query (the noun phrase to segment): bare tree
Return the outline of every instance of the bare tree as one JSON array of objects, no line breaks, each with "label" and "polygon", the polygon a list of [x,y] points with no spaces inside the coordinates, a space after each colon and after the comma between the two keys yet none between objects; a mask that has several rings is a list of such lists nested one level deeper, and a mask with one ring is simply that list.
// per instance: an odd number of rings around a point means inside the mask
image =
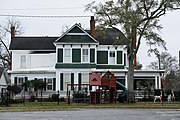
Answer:
[{"label": "bare tree", "polygon": [[1,26],[0,26],[3,31],[4,35],[6,36],[6,35],[11,33],[11,29],[9,28],[14,27],[15,27],[15,33],[16,35],[20,35],[23,34],[24,30],[24,28],[23,28],[20,20],[12,18],[7,18],[5,25]]},{"label": "bare tree", "polygon": [[165,74],[168,74],[172,71],[176,71],[174,72],[178,71],[179,67],[178,66],[178,61],[176,57],[171,55],[170,53],[166,52],[163,52],[159,53],[157,57],[158,57],[158,60],[155,61],[150,63],[151,64],[146,67],[153,69],[154,70],[162,69],[165,70]]},{"label": "bare tree", "polygon": [[150,65],[146,66],[149,68],[155,70],[161,69],[165,70],[165,79],[161,82],[163,82],[163,90],[166,92],[170,90],[171,89],[173,89],[175,91],[179,91],[180,84],[179,75],[179,68],[178,61],[176,57],[171,55],[171,54],[166,52],[162,52],[157,54],[156,53],[158,60],[155,61],[150,63]]},{"label": "bare tree", "polygon": [[2,63],[2,66],[8,68],[9,68],[10,64],[11,64],[10,53],[8,47],[9,46],[7,42],[5,40],[7,39],[5,39],[9,34],[10,36],[11,31],[11,27],[15,27],[15,35],[21,35],[23,33],[24,29],[22,26],[21,22],[19,21],[21,20],[17,20],[13,18],[7,18],[7,20],[4,25],[0,25],[0,44],[1,50],[0,55],[0,59]]}]

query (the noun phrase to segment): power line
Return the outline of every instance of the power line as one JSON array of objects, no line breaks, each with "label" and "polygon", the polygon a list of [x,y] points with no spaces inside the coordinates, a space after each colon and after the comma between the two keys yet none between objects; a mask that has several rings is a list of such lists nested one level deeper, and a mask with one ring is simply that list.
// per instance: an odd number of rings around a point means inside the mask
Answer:
[{"label": "power line", "polygon": [[24,17],[37,18],[76,18],[80,17],[78,18],[83,17],[90,17],[90,15],[83,15],[85,16],[81,15],[83,16],[79,15],[73,16],[67,16],[69,15],[65,16],[61,16],[63,15],[57,16],[43,16],[37,15],[39,16],[31,15],[10,15],[4,14],[0,14],[0,17]]},{"label": "power line", "polygon": [[1,10],[5,11],[8,10],[6,11],[11,10],[15,11],[26,10],[52,10],[65,9],[81,9],[85,7],[65,7],[63,8],[32,8],[18,9],[0,9]]}]

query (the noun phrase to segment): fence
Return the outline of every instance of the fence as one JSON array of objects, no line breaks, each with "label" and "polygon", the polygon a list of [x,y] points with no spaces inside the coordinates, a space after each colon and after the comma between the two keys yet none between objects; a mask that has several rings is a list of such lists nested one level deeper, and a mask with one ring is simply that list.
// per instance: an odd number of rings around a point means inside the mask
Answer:
[{"label": "fence", "polygon": [[[153,101],[155,97],[156,96],[160,95],[160,91],[158,92],[155,90],[148,90],[150,91],[146,90],[136,90],[134,91],[135,95],[135,99],[139,100],[143,100],[141,101],[145,100],[149,101]],[[175,101],[180,101],[180,91],[174,91],[175,99]],[[168,94],[165,90],[163,93],[163,100],[166,101],[167,101]]]},{"label": "fence", "polygon": [[8,106],[10,98],[10,92],[8,92],[6,88],[1,88],[1,90],[0,95],[1,93],[0,98],[0,103],[1,105],[5,105]]}]

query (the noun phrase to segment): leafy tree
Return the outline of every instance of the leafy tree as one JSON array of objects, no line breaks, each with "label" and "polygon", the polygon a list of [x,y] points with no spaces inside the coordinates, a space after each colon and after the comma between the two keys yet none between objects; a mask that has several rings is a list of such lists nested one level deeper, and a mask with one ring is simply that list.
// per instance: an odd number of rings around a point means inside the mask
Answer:
[{"label": "leafy tree", "polygon": [[[32,88],[33,88],[35,93],[36,93],[36,98],[38,96],[37,91],[40,90],[41,90],[41,94],[44,88],[46,88],[47,84],[47,83],[42,80],[36,79],[34,80],[30,80],[23,83],[22,85],[25,89],[25,91],[28,91],[28,89],[31,94],[33,92]],[[35,95],[30,95],[33,96]]]},{"label": "leafy tree", "polygon": [[22,82],[22,87],[24,87],[24,90],[26,91],[30,90],[28,91],[33,91],[30,89],[32,88],[32,84],[31,81],[27,81],[23,83]]},{"label": "leafy tree", "polygon": [[38,80],[33,80],[31,81],[32,85],[33,86],[35,91],[40,90],[41,90],[46,87],[47,84],[43,81],[41,80],[36,79]]},{"label": "leafy tree", "polygon": [[[104,4],[100,3],[96,5],[94,1],[86,6],[86,10],[90,10],[91,12],[95,13],[96,17],[96,19],[100,27],[100,28],[104,28],[111,27],[119,30],[119,38],[117,38],[117,41],[123,42],[127,47],[127,55],[129,63],[128,74],[128,89],[129,93],[128,100],[134,102],[133,86],[134,74],[134,67],[133,60],[139,50],[140,44],[142,40],[146,40],[147,44],[149,44],[151,51],[153,51],[153,46],[158,47],[156,46],[160,46],[166,49],[165,45],[166,45],[164,41],[156,31],[162,29],[162,26],[157,22],[159,22],[159,18],[163,16],[167,13],[167,11],[175,10],[179,9],[180,1],[178,0],[117,0],[116,2],[112,0],[108,1],[107,0]],[[136,36],[137,34],[137,43],[135,43],[134,36]]]},{"label": "leafy tree", "polygon": [[7,90],[12,92],[13,94],[17,94],[21,92],[22,89],[20,89],[22,88],[16,85],[11,85],[13,86],[9,85],[8,84]]}]

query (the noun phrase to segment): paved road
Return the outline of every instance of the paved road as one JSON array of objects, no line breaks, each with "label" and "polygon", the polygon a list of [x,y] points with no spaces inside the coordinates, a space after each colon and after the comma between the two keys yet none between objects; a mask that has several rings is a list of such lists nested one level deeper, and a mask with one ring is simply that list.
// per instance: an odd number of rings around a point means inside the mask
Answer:
[{"label": "paved road", "polygon": [[8,112],[0,113],[0,120],[180,120],[180,110],[155,110],[149,109],[151,110],[143,109],[77,109],[73,111],[58,111],[38,112]]}]

